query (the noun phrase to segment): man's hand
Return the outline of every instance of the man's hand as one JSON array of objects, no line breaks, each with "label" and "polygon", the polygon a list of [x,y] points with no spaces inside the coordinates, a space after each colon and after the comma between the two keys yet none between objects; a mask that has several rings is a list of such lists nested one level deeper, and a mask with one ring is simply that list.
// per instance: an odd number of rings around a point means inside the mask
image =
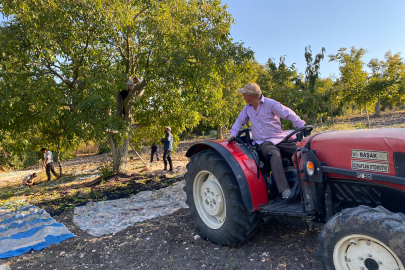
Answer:
[{"label": "man's hand", "polygon": [[236,137],[234,135],[230,135],[227,139],[228,143],[229,142],[235,141]]}]

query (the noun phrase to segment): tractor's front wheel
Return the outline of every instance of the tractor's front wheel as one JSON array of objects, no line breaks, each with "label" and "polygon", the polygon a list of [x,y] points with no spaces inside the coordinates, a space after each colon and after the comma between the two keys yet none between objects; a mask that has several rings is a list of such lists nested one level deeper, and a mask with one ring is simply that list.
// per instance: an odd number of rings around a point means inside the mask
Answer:
[{"label": "tractor's front wheel", "polygon": [[185,176],[186,182],[185,190],[187,195],[187,200],[193,219],[205,238],[216,244],[232,246],[244,241],[253,234],[254,230],[258,223],[259,219],[256,212],[250,213],[243,204],[240,189],[236,179],[230,167],[221,155],[214,151],[206,150],[193,155],[187,166],[187,172]]},{"label": "tractor's front wheel", "polygon": [[318,238],[319,247],[318,245],[317,257],[321,262],[325,270],[356,270],[360,269],[367,270],[380,270],[391,269],[404,270],[405,254],[405,216],[401,213],[395,214],[380,206],[376,208],[372,208],[365,206],[360,206],[355,208],[347,209],[337,214],[329,220],[322,230]]}]

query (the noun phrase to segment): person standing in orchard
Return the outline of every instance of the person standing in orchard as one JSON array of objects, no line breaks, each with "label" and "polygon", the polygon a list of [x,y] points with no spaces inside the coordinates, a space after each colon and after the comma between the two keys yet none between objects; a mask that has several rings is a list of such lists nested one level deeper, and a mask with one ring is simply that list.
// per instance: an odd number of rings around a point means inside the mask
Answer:
[{"label": "person standing in orchard", "polygon": [[60,178],[59,177],[55,171],[54,169],[53,160],[53,155],[51,151],[46,149],[47,148],[42,148],[41,151],[42,152],[44,153],[44,157],[46,168],[46,173],[48,178],[47,181],[50,181],[51,179],[51,171],[55,177],[58,178]]},{"label": "person standing in orchard", "polygon": [[169,172],[173,172],[173,166],[171,157],[171,153],[173,149],[173,137],[171,133],[171,128],[168,126],[164,128],[165,134],[166,132],[165,138],[160,139],[160,140],[164,145],[164,151],[163,155],[164,169],[162,170],[167,170],[167,162],[169,162],[169,166],[170,166]]},{"label": "person standing in orchard", "polygon": [[159,160],[159,149],[158,145],[154,144],[156,143],[154,141],[151,147],[151,155],[150,162],[152,165],[154,155],[156,155],[156,158],[158,162]]}]

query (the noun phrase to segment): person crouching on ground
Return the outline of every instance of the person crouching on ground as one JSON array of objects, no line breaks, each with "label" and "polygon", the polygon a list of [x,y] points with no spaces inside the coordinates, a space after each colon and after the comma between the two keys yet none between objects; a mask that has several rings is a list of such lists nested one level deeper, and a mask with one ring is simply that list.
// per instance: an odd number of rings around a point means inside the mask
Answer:
[{"label": "person crouching on ground", "polygon": [[51,179],[51,171],[55,177],[58,178],[60,178],[59,177],[55,171],[54,168],[53,161],[53,157],[52,152],[46,149],[47,148],[42,148],[41,151],[42,152],[44,153],[44,157],[46,168],[46,173],[48,178],[47,181],[50,181]]},{"label": "person crouching on ground", "polygon": [[[232,127],[228,141],[230,142],[234,140],[240,128],[246,124],[250,120],[253,139],[255,144],[258,144],[260,149],[263,154],[271,153],[270,162],[272,171],[278,190],[282,197],[288,201],[293,200],[296,194],[296,190],[291,190],[285,175],[282,162],[280,151],[277,145],[282,141],[285,136],[282,130],[281,125],[280,118],[292,121],[294,127],[299,128],[305,126],[305,121],[301,120],[291,109],[272,99],[263,96],[259,86],[255,83],[248,83],[242,88],[236,91],[242,95],[247,104],[243,109]],[[297,185],[293,186],[296,189]]]},{"label": "person crouching on ground", "polygon": [[37,174],[35,173],[31,174],[29,174],[23,178],[22,183],[23,186],[30,186],[34,185],[34,178],[37,177]]},{"label": "person crouching on ground", "polygon": [[173,172],[173,166],[171,157],[171,153],[173,149],[172,145],[173,143],[173,137],[171,133],[171,128],[167,126],[167,127],[164,128],[165,134],[166,132],[165,138],[160,139],[160,140],[164,145],[164,151],[163,155],[164,169],[162,170],[167,170],[167,162],[169,162],[170,167],[169,172]]}]

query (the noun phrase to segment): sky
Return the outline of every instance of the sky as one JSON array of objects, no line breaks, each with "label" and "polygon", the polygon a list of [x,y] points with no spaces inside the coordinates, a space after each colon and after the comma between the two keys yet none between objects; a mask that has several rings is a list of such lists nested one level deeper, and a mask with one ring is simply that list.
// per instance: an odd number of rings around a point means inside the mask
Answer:
[{"label": "sky", "polygon": [[[329,62],[327,55],[336,54],[341,47],[346,47],[350,51],[350,47],[363,48],[369,51],[364,55],[363,60],[366,64],[373,58],[383,60],[386,52],[390,51],[394,53],[402,52],[401,56],[405,58],[405,0],[338,0],[333,1],[319,0],[222,0],[236,21],[231,30],[234,41],[244,42],[245,47],[250,47],[255,53],[256,60],[261,64],[265,64],[269,58],[274,58],[277,64],[281,55],[286,55],[286,65],[294,63],[299,73],[304,73],[306,66],[304,54],[306,46],[310,45],[314,55],[320,52],[323,46],[326,50],[325,58],[321,63],[321,77],[339,77],[339,66],[337,62]],[[366,71],[371,71],[366,67]]]},{"label": "sky", "polygon": [[[325,58],[321,63],[321,77],[339,77],[339,64],[335,62],[329,62],[329,54],[336,54],[340,47],[352,48],[350,47],[363,48],[368,51],[362,59],[367,64],[373,57],[383,61],[386,52],[390,51],[394,54],[400,52],[405,58],[405,0],[336,0],[332,1],[324,0],[221,0],[228,6],[228,10],[237,22],[231,27],[231,35],[235,41],[243,42],[246,47],[250,47],[255,53],[256,60],[261,64],[265,64],[269,58],[274,58],[278,64],[280,56],[285,55],[287,65],[295,64],[299,73],[304,73],[306,66],[304,54],[306,46],[310,45],[314,55],[320,52],[323,46],[326,50]],[[366,66],[365,71],[370,71]]]}]

